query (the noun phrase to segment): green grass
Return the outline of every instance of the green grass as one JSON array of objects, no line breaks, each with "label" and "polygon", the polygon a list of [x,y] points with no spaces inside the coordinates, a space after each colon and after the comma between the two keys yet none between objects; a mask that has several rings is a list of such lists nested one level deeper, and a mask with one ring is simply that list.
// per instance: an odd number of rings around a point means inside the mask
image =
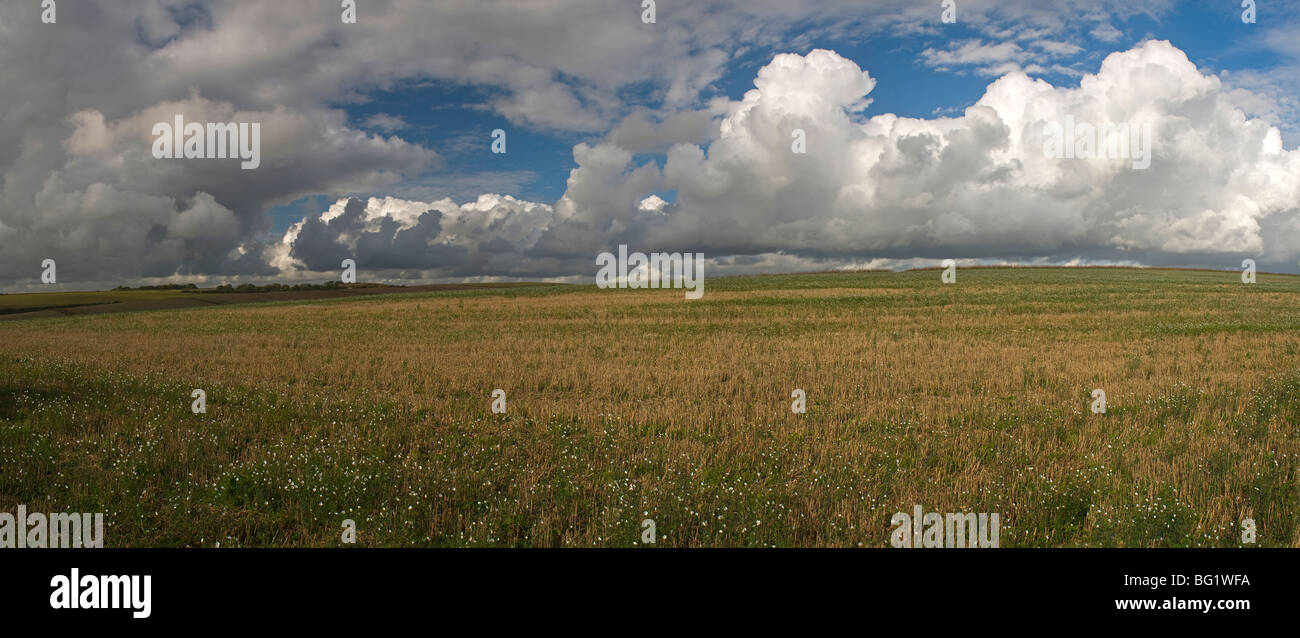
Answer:
[{"label": "green grass", "polygon": [[[368,288],[296,291],[214,292],[211,288],[187,292],[182,290],[140,290],[0,294],[0,315],[14,315],[44,311],[61,311],[96,306],[95,311],[128,312],[204,308],[213,305],[253,304],[270,305],[292,303],[305,303],[362,298],[390,300],[398,296],[417,296],[422,295],[472,298],[487,295],[514,297],[559,294],[574,287],[557,284],[532,282],[448,284],[431,291],[427,287],[403,288]],[[45,318],[51,315],[47,313],[33,318]],[[84,314],[79,310],[66,314]]]},{"label": "green grass", "polygon": [[0,295],[0,314],[27,312],[44,309],[65,308],[90,305],[120,303],[131,301],[153,301],[178,297],[182,295],[181,291],[167,290],[157,291],[108,291],[29,293],[11,294]]},{"label": "green grass", "polygon": [[[362,545],[474,546],[571,544],[570,532],[597,531],[598,544],[627,546],[637,542],[641,512],[655,512],[663,545],[794,546],[813,528],[824,545],[883,545],[881,529],[861,529],[844,519],[804,520],[787,514],[810,511],[810,502],[890,501],[896,481],[908,481],[945,463],[944,457],[880,452],[839,465],[834,472],[809,471],[802,460],[807,448],[803,434],[767,437],[765,445],[717,464],[689,468],[665,454],[648,454],[627,464],[623,435],[598,435],[565,419],[493,418],[455,422],[393,404],[294,401],[246,387],[213,387],[207,416],[188,412],[188,386],[95,372],[57,363],[5,359],[0,368],[0,455],[7,470],[0,474],[0,493],[10,502],[75,511],[105,511],[109,546],[337,546],[343,518],[357,520]],[[1237,545],[1237,528],[1196,529],[1196,508],[1166,484],[1135,482],[1122,465],[1090,464],[1063,478],[1036,474],[1029,442],[1008,441],[979,451],[982,463],[1001,469],[998,479],[965,503],[969,511],[1017,512],[1002,531],[1002,546]],[[1232,487],[1247,495],[1254,511],[1276,511],[1269,523],[1290,530],[1297,524],[1296,466],[1293,462],[1264,467]],[[1262,387],[1253,398],[1254,412],[1233,425],[1244,438],[1275,420],[1300,418],[1300,374]],[[839,441],[848,450],[854,442],[896,440],[899,450],[924,450],[920,433],[886,424],[864,424]],[[1195,393],[1166,399],[1152,406],[1159,423],[1220,397]],[[551,462],[545,476],[533,477],[528,467],[509,462],[522,447],[547,449]],[[1024,415],[1061,437],[1077,429],[1077,418],[1059,412]],[[531,535],[538,518],[554,517],[576,527],[552,526],[544,538]],[[1212,476],[1228,475],[1234,460],[1225,454],[1204,468]],[[960,427],[999,427],[986,415],[974,415]],[[650,446],[665,434],[650,427],[633,435]],[[525,483],[545,497],[530,504],[516,487]],[[1116,442],[1144,438],[1143,429],[1116,434]],[[646,492],[633,487],[647,478],[658,484]],[[862,484],[879,486],[876,495],[859,492]],[[451,527],[434,518],[461,521]]]},{"label": "green grass", "polygon": [[[1003,546],[1239,546],[1242,517],[1258,521],[1261,545],[1295,545],[1300,532],[1300,277],[1261,274],[1256,285],[1243,287],[1236,272],[1093,269],[976,269],[959,271],[958,286],[940,286],[938,271],[768,276],[709,280],[703,300],[685,303],[678,292],[601,291],[579,286],[512,286],[13,322],[0,327],[0,512],[23,503],[31,510],[105,512],[106,546],[337,546],[344,518],[356,520],[362,546],[629,546],[639,542],[641,518],[656,519],[660,546],[885,546],[895,510],[1001,512]],[[487,411],[493,384],[510,387],[508,415]],[[789,387],[808,388],[808,415],[789,415]],[[1089,414],[1090,389],[1108,387],[1107,414]],[[207,390],[208,414],[190,414],[190,389]]]}]

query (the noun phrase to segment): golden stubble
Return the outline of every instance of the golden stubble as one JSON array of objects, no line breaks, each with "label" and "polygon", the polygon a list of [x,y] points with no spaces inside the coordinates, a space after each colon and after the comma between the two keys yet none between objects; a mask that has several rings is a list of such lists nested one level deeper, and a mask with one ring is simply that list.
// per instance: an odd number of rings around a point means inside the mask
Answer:
[{"label": "golden stubble", "polygon": [[[506,390],[511,418],[544,422],[559,417],[606,436],[626,436],[627,463],[652,456],[673,464],[709,466],[747,458],[778,440],[793,444],[811,476],[833,476],[847,482],[866,465],[913,457],[889,487],[889,501],[957,510],[977,496],[998,489],[1009,519],[1043,481],[1056,482],[1092,469],[1120,467],[1111,484],[1118,490],[1164,484],[1197,506],[1200,526],[1224,525],[1256,512],[1243,512],[1238,483],[1205,481],[1209,458],[1227,458],[1240,477],[1298,451],[1286,424],[1272,424],[1261,439],[1244,440],[1226,425],[1248,409],[1248,396],[1264,379],[1294,373],[1300,360],[1294,331],[1152,331],[1150,327],[1230,320],[1241,313],[1290,313],[1291,295],[1261,292],[1246,310],[1208,290],[1201,304],[1182,303],[1173,290],[1151,310],[1050,301],[1002,305],[981,304],[981,293],[1008,289],[969,285],[945,303],[919,303],[913,290],[880,288],[710,292],[703,301],[685,301],[679,291],[596,291],[532,297],[431,297],[127,314],[6,325],[2,331],[6,353],[55,358],[194,384],[236,384],[305,399],[388,400],[429,411],[433,422],[488,418],[493,388]],[[791,488],[794,516],[875,529],[881,504],[863,505],[877,487],[864,478],[858,500],[818,495],[815,482]],[[1161,423],[1153,403],[1180,392],[1222,394],[1223,400],[1198,402],[1190,413]],[[501,453],[540,478],[555,468],[551,450],[512,448]],[[557,513],[534,531],[560,536],[577,514]],[[1107,391],[1108,415],[1088,411],[1094,387]],[[807,392],[807,414],[791,414],[791,391]],[[589,476],[574,478],[585,489],[600,489]]]}]

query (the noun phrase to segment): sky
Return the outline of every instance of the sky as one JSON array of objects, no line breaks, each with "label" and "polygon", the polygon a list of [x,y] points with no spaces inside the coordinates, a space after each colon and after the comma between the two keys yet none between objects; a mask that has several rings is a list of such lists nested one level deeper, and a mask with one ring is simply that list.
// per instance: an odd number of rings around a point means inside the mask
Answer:
[{"label": "sky", "polygon": [[[339,0],[222,1],[142,0],[0,0],[0,292],[105,288],[119,285],[314,282],[338,279],[343,259],[355,260],[359,280],[401,283],[530,279],[592,283],[601,251],[698,252],[706,257],[705,276],[960,264],[1107,264],[1238,269],[1251,258],[1260,270],[1300,273],[1300,2],[1024,1],[658,0],[649,19],[649,0],[357,0],[353,23]],[[238,157],[159,157],[157,126],[179,116],[196,123],[258,123],[259,165],[246,170]],[[1112,132],[1096,141],[1092,154],[1076,143],[1095,129]],[[57,284],[41,283],[46,259],[57,262]],[[492,152],[500,130],[506,152]]]}]

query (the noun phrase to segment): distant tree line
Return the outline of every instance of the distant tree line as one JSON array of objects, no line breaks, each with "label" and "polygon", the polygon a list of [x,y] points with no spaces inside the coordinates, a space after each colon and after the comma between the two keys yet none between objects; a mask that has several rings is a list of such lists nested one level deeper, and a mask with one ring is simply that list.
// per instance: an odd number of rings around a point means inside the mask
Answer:
[{"label": "distant tree line", "polygon": [[394,287],[386,284],[376,283],[354,283],[346,284],[340,281],[330,281],[320,284],[301,284],[289,285],[276,283],[264,285],[243,284],[236,286],[225,284],[209,289],[185,289],[186,292],[211,293],[248,293],[273,292],[350,289]]},{"label": "distant tree line", "polygon": [[121,286],[115,287],[112,291],[169,290],[179,290],[183,292],[204,293],[250,293],[350,289],[390,287],[397,287],[379,283],[354,283],[346,284],[340,281],[332,281],[319,284],[301,284],[289,285],[276,283],[264,285],[242,284],[235,286],[227,284],[219,285],[214,288],[199,288],[195,283],[179,284],[167,284],[135,287]]},{"label": "distant tree line", "polygon": [[112,289],[114,291],[149,290],[197,290],[196,284],[192,283],[186,284],[169,284],[146,286],[133,287],[123,286],[119,286]]}]

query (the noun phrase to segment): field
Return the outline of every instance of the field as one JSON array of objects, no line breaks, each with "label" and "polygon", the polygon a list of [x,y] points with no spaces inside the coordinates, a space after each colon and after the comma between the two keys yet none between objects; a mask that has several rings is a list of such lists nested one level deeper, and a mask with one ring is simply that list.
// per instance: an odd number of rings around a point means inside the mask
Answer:
[{"label": "field", "polygon": [[[598,290],[593,286],[514,286],[371,295],[342,299],[0,321],[0,512],[22,503],[31,511],[105,512],[107,546],[338,546],[343,519],[355,519],[359,546],[632,546],[640,541],[642,519],[655,519],[659,546],[889,546],[890,517],[896,512],[1000,512],[1002,546],[1240,546],[1243,518],[1255,520],[1260,546],[1300,546],[1300,277],[1260,274],[1255,285],[1243,285],[1238,272],[1072,268],[960,270],[956,285],[942,285],[938,271],[824,274],[710,279],[703,300],[687,301],[680,290]],[[206,390],[207,413],[191,414],[191,390]],[[794,389],[807,392],[807,413],[790,411]],[[505,415],[490,410],[496,388],[508,394]],[[1090,411],[1094,388],[1106,392],[1105,414]]]},{"label": "field", "polygon": [[[212,288],[199,291],[186,291],[174,289],[35,293],[24,293],[0,295],[0,321],[62,316],[201,307],[219,305],[300,301],[381,294],[411,293],[455,289],[497,288],[506,284],[464,284],[460,285],[431,285],[407,287],[342,287],[324,290],[301,290],[266,292],[236,292],[216,293]],[[549,284],[523,283],[508,286],[545,286]]]}]

